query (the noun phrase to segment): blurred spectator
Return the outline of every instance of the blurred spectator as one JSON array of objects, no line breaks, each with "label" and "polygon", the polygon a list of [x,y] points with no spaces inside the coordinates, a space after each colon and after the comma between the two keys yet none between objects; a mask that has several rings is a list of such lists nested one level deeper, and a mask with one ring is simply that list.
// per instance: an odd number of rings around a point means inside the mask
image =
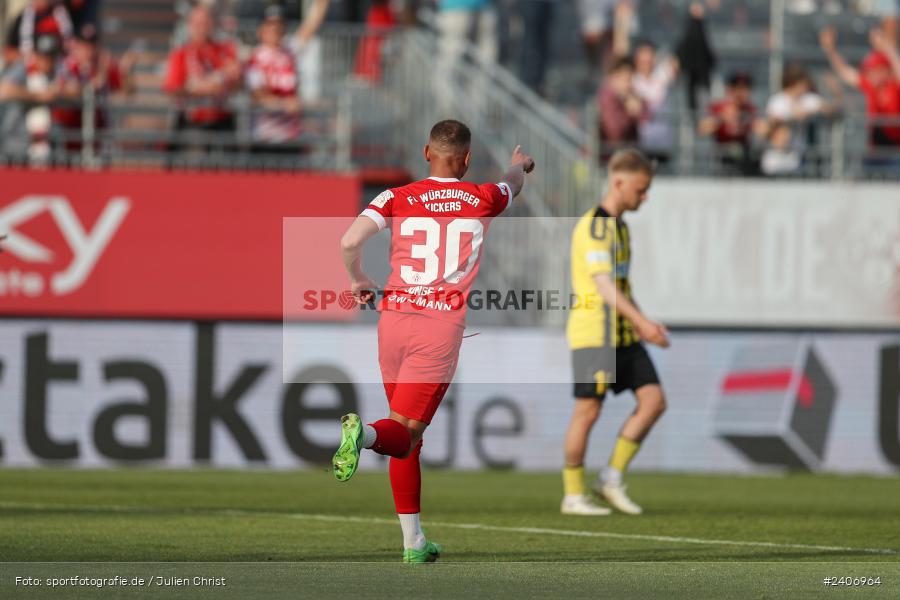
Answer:
[{"label": "blurred spectator", "polygon": [[626,57],[629,51],[628,40],[634,25],[634,9],[631,0],[578,0],[577,8],[581,26],[581,33],[590,71],[593,75],[609,69],[617,58]]},{"label": "blurred spectator", "polygon": [[[111,94],[122,91],[132,91],[131,72],[137,57],[129,52],[123,56],[121,61],[116,61],[111,53],[99,47],[99,34],[93,25],[87,24],[79,31],[66,58],[58,72],[58,79],[61,97],[80,104],[86,91],[91,91],[97,106],[94,115],[94,128],[103,129],[109,125],[106,108],[107,102]],[[64,106],[54,111],[54,120],[76,137],[67,143],[68,150],[75,150],[81,147],[79,131],[83,124],[84,109],[79,106]]]},{"label": "blurred spectator", "polygon": [[403,17],[402,20],[403,24],[409,26],[415,26],[418,22],[418,13],[423,0],[402,0],[401,5],[402,3],[401,13]]},{"label": "blurred spectator", "polygon": [[768,133],[767,146],[763,153],[761,161],[761,170],[766,175],[773,176],[794,174],[799,170],[802,163],[802,152],[793,141],[792,129],[785,123],[776,123]]},{"label": "blurred spectator", "polygon": [[59,85],[56,79],[57,61],[61,51],[60,38],[54,34],[39,35],[34,41],[33,50],[6,70],[0,84],[0,101],[18,101],[25,112],[24,119],[24,134],[27,140],[27,154],[30,164],[37,166],[47,165],[50,161],[51,155],[50,141],[52,122],[52,113],[49,105],[57,100],[59,93]]},{"label": "blurred spectator", "polygon": [[220,18],[225,16],[234,14],[238,0],[194,0],[194,5],[202,6],[209,9],[214,16]]},{"label": "blurred spectator", "polygon": [[7,51],[6,40],[10,24],[15,20],[28,4],[29,0],[0,0],[0,45],[2,45],[4,55],[0,57],[0,61],[5,60]]},{"label": "blurred spectator", "polygon": [[190,19],[194,9],[199,7],[207,10],[211,16],[214,26],[214,39],[220,43],[231,43],[237,50],[241,48],[241,41],[238,30],[240,23],[237,14],[248,19],[261,20],[266,6],[275,2],[259,0],[177,0],[175,4],[176,11],[180,17],[173,32],[171,40],[172,46],[180,46],[186,44],[190,39]]},{"label": "blurred spectator", "polygon": [[365,11],[364,6],[365,2],[362,0],[342,0],[341,5],[343,9],[341,12],[341,20],[350,23],[362,23],[365,19]]},{"label": "blurred spectator", "polygon": [[366,19],[367,35],[362,39],[357,51],[354,73],[357,77],[368,80],[374,83],[380,82],[382,71],[382,51],[386,33],[395,26],[396,20],[388,0],[373,0]]},{"label": "blurred spectator", "polygon": [[67,44],[73,34],[73,27],[71,18],[67,9],[63,4],[58,4],[53,0],[30,0],[28,4],[12,23],[8,30],[6,41],[5,57],[8,62],[12,62],[21,56],[26,56],[34,52],[36,37],[42,35],[55,35],[62,40],[63,45]]},{"label": "blurred spectator", "polygon": [[[817,93],[809,76],[802,66],[793,64],[785,68],[782,78],[782,89],[769,98],[766,108],[766,116],[771,127],[779,130],[769,132],[770,147],[773,139],[777,137],[779,142],[786,134],[789,138],[789,144],[792,150],[804,155],[808,148],[815,148],[818,144],[817,117],[831,116],[839,109],[842,96],[839,86],[833,77],[828,78],[834,88],[836,101],[830,102]],[[818,155],[814,153],[808,157],[816,166],[819,162]]]},{"label": "blurred spectator", "polygon": [[328,13],[331,0],[303,0],[303,16],[301,24],[296,34],[296,57],[299,76],[302,82],[301,91],[301,98],[304,103],[310,104],[320,100],[322,88],[322,75],[321,71],[322,59],[322,41],[315,36],[324,22]]},{"label": "blurred spectator", "polygon": [[296,33],[297,45],[295,49],[301,52],[311,41],[320,29],[326,18],[331,0],[304,0],[303,5],[303,18],[301,24]]},{"label": "blurred spectator", "polygon": [[241,68],[236,56],[236,49],[231,43],[215,41],[214,36],[214,20],[211,11],[202,5],[192,9],[188,19],[188,41],[170,53],[164,87],[167,92],[180,98],[204,105],[198,107],[180,110],[175,127],[177,131],[191,130],[210,132],[234,131],[235,126],[234,115],[226,105],[228,97],[238,86],[241,76]]},{"label": "blurred spectator", "polygon": [[620,58],[614,64],[604,79],[598,97],[598,105],[600,125],[600,136],[604,144],[603,153],[607,154],[607,149],[612,150],[623,145],[636,143],[639,138],[638,128],[640,123],[646,120],[649,114],[646,102],[639,97],[633,85],[634,65],[629,58]]},{"label": "blurred spectator", "polygon": [[301,110],[298,76],[294,58],[298,41],[295,37],[289,45],[283,44],[285,29],[281,8],[275,4],[267,8],[264,20],[258,29],[259,45],[254,49],[248,62],[245,74],[246,85],[256,105],[263,112],[254,116],[252,130],[254,142],[264,144],[260,146],[255,145],[254,149],[263,152],[275,152],[280,150],[277,145],[296,140],[301,130],[300,114]]},{"label": "blurred spectator", "polygon": [[642,42],[637,45],[634,52],[635,73],[633,79],[633,85],[637,94],[646,104],[650,117],[639,124],[639,141],[642,149],[657,160],[666,160],[674,142],[667,112],[667,102],[670,88],[678,73],[678,60],[673,57],[668,57],[657,64],[657,49],[649,42]]},{"label": "blurred spectator", "polygon": [[497,32],[497,19],[492,0],[438,0],[437,27],[441,34],[442,46],[441,55],[449,65],[455,64],[463,52],[465,41],[475,42],[479,59],[487,63],[496,62],[499,48]]},{"label": "blurred spectator", "polygon": [[[865,95],[868,115],[870,120],[870,142],[873,147],[900,146],[900,58],[897,51],[878,29],[871,30],[870,39],[873,49],[863,61],[859,69],[852,67],[836,49],[836,31],[832,28],[826,28],[820,34],[820,43],[836,74],[847,85],[857,88]],[[892,122],[879,124],[878,120]]]},{"label": "blurred spectator", "polygon": [[894,48],[898,48],[900,29],[900,0],[873,0],[872,13],[881,19],[880,25],[887,42],[891,44]]},{"label": "blurred spectator", "polygon": [[794,122],[802,122],[817,116],[831,114],[837,106],[828,102],[816,92],[807,72],[800,65],[788,65],[782,76],[782,89],[769,98],[766,108],[766,116],[771,120],[785,123]]},{"label": "blurred spectator", "polygon": [[70,15],[73,25],[74,31],[79,31],[84,27],[88,25],[98,27],[98,14],[100,0],[64,0],[63,3]]},{"label": "blurred spectator", "polygon": [[701,119],[697,129],[701,135],[714,137],[720,160],[731,174],[751,175],[756,174],[756,167],[750,152],[753,133],[765,134],[765,122],[757,118],[757,109],[751,101],[752,79],[748,74],[739,72],[731,75],[728,79],[725,92],[725,98],[710,105],[708,115]]},{"label": "blurred spectator", "polygon": [[551,31],[555,4],[555,0],[518,0],[518,10],[522,17],[524,29],[522,43],[522,49],[519,55],[519,75],[525,84],[539,94],[543,92],[543,85],[548,61],[551,53],[550,44]]},{"label": "blurred spectator", "polygon": [[703,100],[709,93],[711,76],[716,64],[716,57],[709,42],[706,32],[704,22],[706,11],[705,7],[699,2],[692,2],[690,5],[685,29],[676,48],[676,55],[679,60],[681,69],[685,77],[685,83],[689,109],[694,116],[703,104]]}]

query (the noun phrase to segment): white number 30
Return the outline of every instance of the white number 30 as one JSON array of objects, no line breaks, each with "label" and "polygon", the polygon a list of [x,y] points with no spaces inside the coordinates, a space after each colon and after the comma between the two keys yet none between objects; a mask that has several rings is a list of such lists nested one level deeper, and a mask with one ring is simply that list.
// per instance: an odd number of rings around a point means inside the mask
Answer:
[{"label": "white number 30", "polygon": [[[410,258],[424,260],[424,271],[418,271],[409,265],[400,265],[400,278],[406,283],[412,285],[430,285],[438,279],[439,264],[438,249],[444,248],[445,267],[442,279],[451,284],[457,284],[470,273],[477,262],[483,238],[483,225],[479,219],[455,219],[447,223],[445,244],[441,244],[441,225],[432,217],[411,217],[402,221],[400,228],[400,235],[406,237],[414,236],[418,232],[422,231],[426,233],[424,244],[412,244]],[[459,269],[461,237],[464,232],[472,234],[472,249],[464,269]]]}]

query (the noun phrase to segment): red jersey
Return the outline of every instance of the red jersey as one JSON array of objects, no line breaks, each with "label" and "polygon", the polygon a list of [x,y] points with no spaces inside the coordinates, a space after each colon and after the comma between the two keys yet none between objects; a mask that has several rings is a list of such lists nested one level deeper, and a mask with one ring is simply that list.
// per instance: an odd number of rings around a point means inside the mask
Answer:
[{"label": "red jersey", "polygon": [[[188,87],[193,79],[204,77],[216,72],[220,72],[230,63],[237,60],[235,48],[232,43],[211,41],[201,45],[187,44],[172,51],[168,60],[168,67],[163,89],[169,92],[181,91]],[[192,110],[189,115],[189,120],[195,123],[213,123],[230,116],[230,112],[221,106],[199,108]]]},{"label": "red jersey", "polygon": [[381,80],[382,72],[382,50],[386,35],[390,29],[394,28],[396,22],[391,7],[386,4],[379,6],[371,6],[367,16],[367,27],[369,31],[358,47],[354,71],[357,76],[377,83]]},{"label": "red jersey", "polygon": [[63,5],[56,5],[47,8],[39,12],[28,5],[15,20],[7,35],[6,46],[16,48],[23,54],[28,55],[33,52],[36,38],[42,35],[50,34],[58,36],[63,42],[67,42],[73,34],[73,25],[69,13]]},{"label": "red jersey", "polygon": [[388,190],[377,196],[361,214],[376,222],[380,228],[391,226],[390,274],[380,309],[415,313],[464,326],[467,299],[478,270],[483,243],[491,220],[505,210],[512,202],[512,191],[507,183],[474,184],[457,180],[433,177],[401,187]]},{"label": "red jersey", "polygon": [[297,96],[298,79],[293,55],[287,49],[280,47],[273,48],[261,45],[253,50],[247,65],[246,76],[248,87],[253,91],[262,89],[271,94],[284,97]]},{"label": "red jersey", "polygon": [[[248,62],[245,73],[247,88],[251,91],[261,91],[283,98],[298,97],[298,79],[294,55],[286,48],[261,45],[255,48]],[[298,138],[301,131],[301,122],[299,116],[278,111],[264,111],[254,117],[253,124],[253,139],[271,143],[280,143]]]},{"label": "red jersey", "polygon": [[722,100],[710,104],[709,113],[720,118],[730,111],[737,111],[737,122],[721,122],[714,133],[717,142],[723,144],[736,142],[745,143],[749,140],[756,114],[756,109],[754,105],[749,103],[737,105],[728,100]]},{"label": "red jersey", "polygon": [[[64,83],[75,81],[82,87],[90,85],[99,72],[101,66],[99,60],[89,64],[85,64],[78,61],[71,55],[64,60],[58,72],[58,78]],[[124,79],[118,65],[115,60],[110,58],[104,65],[106,72],[103,80],[104,86],[96,91],[99,101],[104,102],[110,93],[120,90],[123,86]],[[66,128],[80,128],[82,124],[83,110],[77,107],[62,107],[54,110],[54,119]],[[95,126],[102,127],[106,126],[104,111],[98,106],[95,118]]]},{"label": "red jersey", "polygon": [[877,87],[873,85],[863,74],[859,80],[859,89],[866,96],[867,113],[870,117],[879,118],[884,118],[887,122],[880,124],[876,121],[873,125],[885,139],[883,145],[893,145],[900,144],[900,81],[892,79]]}]

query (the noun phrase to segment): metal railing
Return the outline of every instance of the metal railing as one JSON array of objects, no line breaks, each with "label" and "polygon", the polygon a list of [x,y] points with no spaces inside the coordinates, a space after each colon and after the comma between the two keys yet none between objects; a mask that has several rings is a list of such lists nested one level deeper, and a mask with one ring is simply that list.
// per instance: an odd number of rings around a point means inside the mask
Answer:
[{"label": "metal railing", "polygon": [[[894,145],[875,145],[871,142],[874,129],[900,129],[900,117],[872,116],[856,111],[847,111],[827,117],[814,117],[801,122],[784,123],[790,130],[790,143],[780,150],[798,157],[796,167],[775,173],[767,173],[762,162],[766,152],[776,150],[768,138],[749,133],[744,143],[719,144],[713,135],[706,136],[699,134],[697,124],[708,114],[702,111],[693,114],[689,110],[662,111],[652,116],[654,127],[664,127],[670,141],[665,145],[643,146],[639,142],[614,143],[600,140],[600,114],[592,101],[585,111],[585,128],[597,142],[597,160],[601,162],[619,147],[638,146],[657,160],[657,172],[666,175],[713,177],[748,177],[773,176],[816,179],[849,180],[900,180],[900,140]],[[767,126],[770,131],[776,122],[769,120]]]},{"label": "metal railing", "polygon": [[[452,63],[440,57],[437,34],[429,29],[378,32],[352,26],[330,26],[322,32],[312,52],[317,56],[317,100],[302,111],[302,134],[287,144],[273,145],[271,154],[252,137],[252,123],[261,113],[245,93],[237,93],[227,104],[236,117],[233,133],[174,130],[178,113],[190,107],[158,96],[153,103],[124,98],[83,98],[82,129],[65,131],[55,126],[51,138],[54,163],[94,167],[122,164],[186,165],[195,168],[262,169],[341,169],[403,166],[416,175],[424,174],[421,150],[428,127],[438,119],[455,116],[473,125],[477,157],[471,177],[489,179],[502,173],[511,148],[518,143],[534,156],[540,168],[529,178],[528,199],[516,214],[545,215],[575,215],[594,203],[602,185],[595,114],[572,119],[537,96],[502,66],[482,63],[472,47],[464,47],[460,58]],[[891,157],[891,147],[871,148],[867,143],[870,120],[850,109],[838,119],[817,125],[818,140],[804,149],[804,163],[795,175],[832,178],[897,178],[900,174],[878,165]],[[694,133],[695,116],[677,110],[666,116],[675,139],[664,168],[675,174],[706,175],[736,174],[733,169],[721,169],[719,147]],[[0,154],[5,162],[27,163],[27,134],[21,121],[26,109],[19,103],[6,103],[7,120],[0,117]],[[379,53],[376,67],[360,67],[360,47],[376,39]],[[188,146],[213,148],[214,152],[186,153],[172,160],[173,150]],[[106,127],[95,126],[93,105],[106,116]]]},{"label": "metal railing", "polygon": [[[282,114],[257,107],[245,96],[237,95],[221,107],[231,115],[233,125],[217,131],[186,123],[179,127],[179,116],[196,109],[211,106],[202,102],[182,103],[174,102],[170,105],[138,104],[122,100],[93,99],[88,91],[81,102],[61,101],[45,104],[16,101],[0,102],[0,162],[6,164],[92,168],[127,166],[207,169],[280,170],[314,169],[329,170],[349,170],[352,166],[341,158],[349,156],[349,151],[342,147],[340,116],[334,103],[304,110],[298,117],[300,133],[284,141],[268,142],[252,133],[255,119]],[[70,128],[55,119],[36,132],[27,117],[38,110],[58,114],[62,109],[81,124]],[[135,117],[152,120],[152,124],[126,125],[126,120]],[[33,150],[39,144],[48,148],[38,156]]]}]

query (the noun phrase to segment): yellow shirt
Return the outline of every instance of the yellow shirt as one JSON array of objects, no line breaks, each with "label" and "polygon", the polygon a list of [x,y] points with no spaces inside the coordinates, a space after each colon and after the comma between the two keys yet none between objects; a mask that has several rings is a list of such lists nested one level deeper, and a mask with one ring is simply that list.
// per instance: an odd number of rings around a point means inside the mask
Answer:
[{"label": "yellow shirt", "polygon": [[574,229],[571,246],[571,271],[573,290],[576,302],[570,309],[567,326],[567,337],[571,349],[603,347],[624,347],[637,343],[639,339],[631,323],[618,315],[599,293],[592,277],[597,274],[607,274],[614,278],[616,287],[629,299],[633,301],[628,276],[631,256],[628,227],[623,220],[612,218],[602,207],[595,207],[583,215]]}]

